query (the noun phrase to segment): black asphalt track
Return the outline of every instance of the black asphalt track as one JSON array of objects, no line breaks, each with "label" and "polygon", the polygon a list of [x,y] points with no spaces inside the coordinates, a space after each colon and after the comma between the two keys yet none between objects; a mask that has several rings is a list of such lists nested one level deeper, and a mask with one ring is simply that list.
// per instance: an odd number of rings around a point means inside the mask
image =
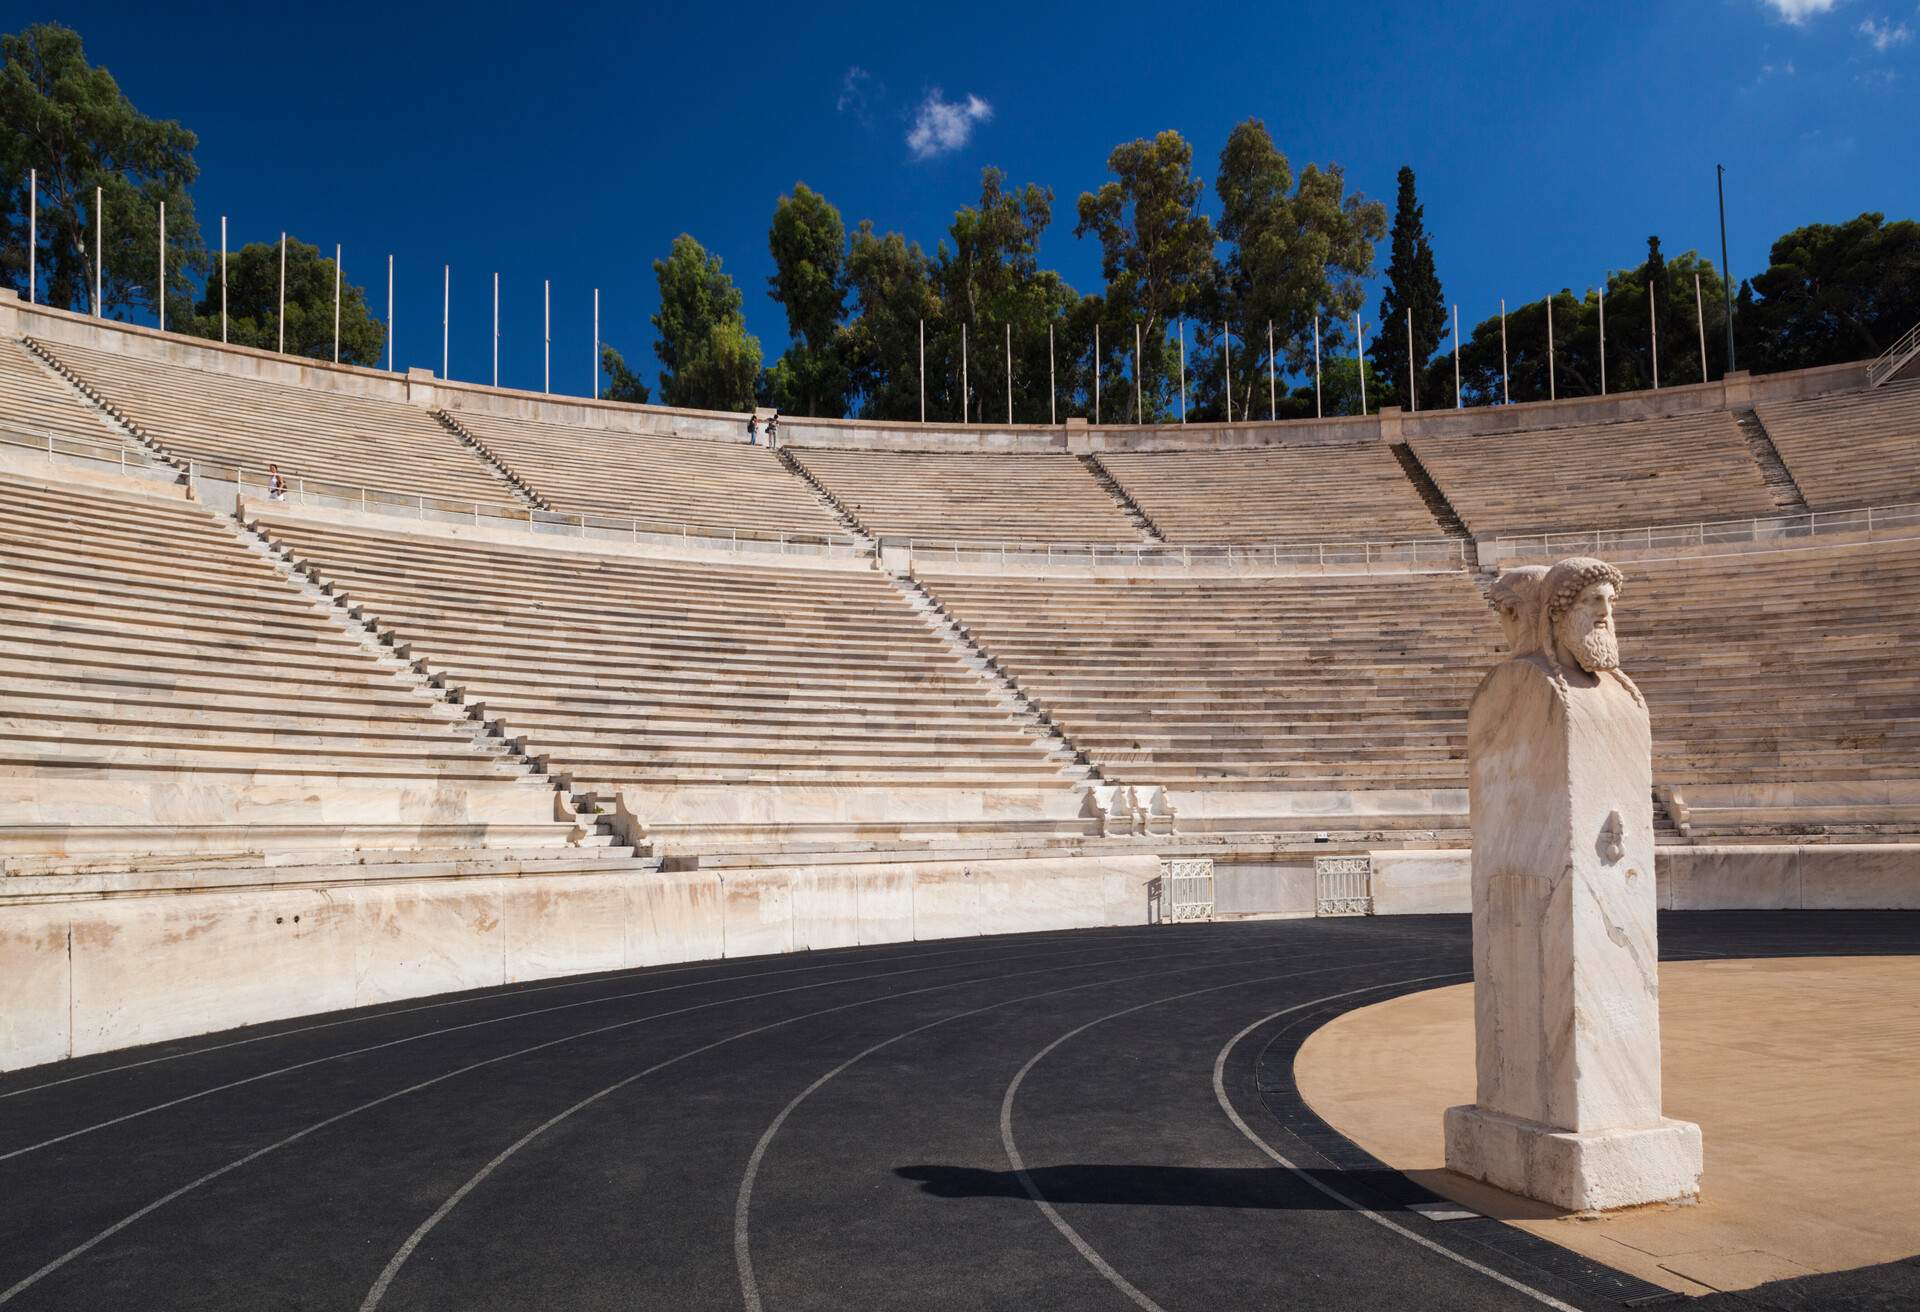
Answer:
[{"label": "black asphalt track", "polygon": [[[0,1075],[0,1307],[11,1309],[1044,1309],[1602,1309],[1661,1298],[1659,1291],[1494,1221],[1431,1222],[1406,1207],[1431,1197],[1333,1132],[1299,1102],[1290,1067],[1304,1036],[1347,1009],[1468,978],[1471,945],[1465,916],[1141,928],[909,944],[662,968],[490,990],[264,1026]],[[1920,914],[1713,913],[1662,917],[1664,957],[1920,953]],[[1920,1267],[1899,1263],[1703,1300],[1703,1310],[1920,1307]]]}]

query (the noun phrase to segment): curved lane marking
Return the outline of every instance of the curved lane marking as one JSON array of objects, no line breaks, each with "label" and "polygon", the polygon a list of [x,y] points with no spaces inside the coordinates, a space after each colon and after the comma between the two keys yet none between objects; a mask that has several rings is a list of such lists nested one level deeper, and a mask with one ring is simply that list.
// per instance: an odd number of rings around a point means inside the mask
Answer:
[{"label": "curved lane marking", "polygon": [[[1016,1096],[1027,1075],[1049,1054],[1073,1038],[1100,1024],[1160,1005],[1226,989],[1325,972],[1318,970],[1254,978],[1163,997],[1094,1019],[1061,1035],[1030,1058],[1009,1084],[1002,1101],[999,1126],[1004,1150],[1023,1189],[1057,1230],[1086,1261],[1134,1304],[1151,1312],[1166,1312],[1163,1308],[1111,1266],[1048,1201],[1027,1170],[1013,1134],[1013,1110]],[[1334,994],[1300,1006],[1304,1007],[1376,988],[1392,987],[1392,983]],[[1395,983],[1445,978],[1450,975],[1433,975]],[[1351,969],[1349,962],[1325,970]]]},{"label": "curved lane marking", "polygon": [[783,1108],[756,1144],[737,1195],[735,1214],[735,1254],[746,1312],[763,1312],[750,1251],[750,1217],[751,1199],[761,1163],[775,1136],[796,1109],[818,1090],[851,1067],[891,1045],[937,1027],[1005,1007],[1065,993],[1178,973],[1195,967],[1183,967],[1079,984],[1009,999],[943,1017],[902,1032],[865,1049],[814,1081]]},{"label": "curved lane marking", "polygon": [[[0,1292],[0,1305],[6,1304],[49,1275],[159,1208],[225,1175],[331,1125],[394,1100],[469,1072],[582,1039],[703,1010],[846,983],[920,973],[932,967],[868,974],[853,980],[832,980],[730,998],[608,1024],[477,1061],[380,1096],[312,1124],[199,1177],[135,1211]],[[995,974],[957,982],[961,984],[1007,977]],[[906,994],[890,994],[885,997],[910,996]]]},{"label": "curved lane marking", "polygon": [[[193,1092],[95,1123],[0,1154],[0,1163],[120,1124],[219,1093],[330,1062],[469,1030],[585,1007],[684,990],[707,984],[815,972],[832,966],[814,966],[755,972],[731,976],[722,981],[697,980],[661,987],[591,998],[448,1026],[303,1061]],[[1102,950],[1091,945],[1077,950],[1048,953],[1004,953],[1015,960]],[[858,975],[822,982],[823,986],[916,971]],[[916,954],[900,952],[876,961],[916,960]],[[946,968],[941,966],[926,966],[915,969],[920,971]]]},{"label": "curved lane marking", "polygon": [[[1316,1000],[1274,1012],[1253,1022],[1230,1039],[1215,1058],[1212,1083],[1218,1104],[1238,1131],[1267,1157],[1322,1194],[1409,1241],[1530,1298],[1556,1312],[1582,1312],[1578,1308],[1436,1242],[1338,1191],[1278,1152],[1238,1114],[1225,1087],[1224,1070],[1232,1051],[1244,1038],[1280,1017],[1356,993],[1423,982],[1420,978],[1393,982]],[[1458,977],[1459,971],[1426,979]]]},{"label": "curved lane marking", "polygon": [[[474,1174],[411,1234],[389,1261],[361,1304],[361,1312],[371,1312],[378,1307],[394,1278],[428,1234],[483,1181],[515,1154],[553,1127],[639,1079],[687,1059],[740,1040],[799,1022],[865,1006],[972,984],[992,982],[1058,970],[1075,969],[1139,960],[1135,957],[1114,957],[1096,961],[1014,973],[983,976],[860,1000],[755,1027],[685,1052],[620,1080],[576,1102],[515,1141]],[[1266,944],[1241,948],[1171,954],[1165,957],[1224,955],[1233,952],[1268,952]]]}]

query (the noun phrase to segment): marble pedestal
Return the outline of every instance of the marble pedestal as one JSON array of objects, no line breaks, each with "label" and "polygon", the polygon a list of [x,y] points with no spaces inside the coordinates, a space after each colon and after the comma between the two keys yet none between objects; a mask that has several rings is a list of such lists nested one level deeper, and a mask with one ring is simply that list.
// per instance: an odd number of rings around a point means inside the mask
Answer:
[{"label": "marble pedestal", "polygon": [[1702,1160],[1698,1128],[1662,1115],[1650,741],[1646,708],[1624,679],[1570,669],[1557,680],[1541,656],[1511,659],[1488,676],[1476,694],[1468,722],[1471,783],[1477,1102],[1445,1114],[1447,1167],[1503,1189],[1572,1210],[1602,1209],[1695,1196]]}]

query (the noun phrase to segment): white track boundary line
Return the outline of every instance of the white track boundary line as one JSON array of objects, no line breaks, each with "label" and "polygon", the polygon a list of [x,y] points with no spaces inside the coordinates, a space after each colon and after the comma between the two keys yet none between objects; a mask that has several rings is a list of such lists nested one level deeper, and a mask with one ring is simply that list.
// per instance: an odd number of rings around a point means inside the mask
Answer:
[{"label": "white track boundary line", "polygon": [[[338,1122],[401,1097],[439,1084],[459,1075],[581,1039],[704,1010],[796,992],[901,975],[924,973],[930,967],[869,974],[852,979],[824,981],[724,999],[611,1023],[477,1061],[380,1096],[312,1124],[188,1182],[125,1217],[0,1292],[0,1304],[6,1304],[49,1275],[157,1209],[237,1169]],[[1007,977],[996,975],[977,977],[957,984]],[[894,993],[885,997],[908,996]]]},{"label": "white track boundary line", "polygon": [[[1000,1126],[1003,1148],[1025,1192],[1060,1233],[1088,1263],[1133,1303],[1149,1312],[1166,1312],[1163,1308],[1114,1269],[1046,1199],[1027,1170],[1013,1134],[1013,1108],[1018,1091],[1030,1071],[1050,1053],[1078,1035],[1105,1022],[1160,1005],[1217,991],[1326,971],[1318,970],[1259,977],[1160,998],[1099,1017],[1061,1035],[1030,1058],[1009,1084],[1001,1102]],[[1274,1014],[1280,1015],[1358,993],[1404,984],[1457,976],[1458,971],[1442,975],[1425,976],[1336,993]],[[1351,962],[1327,969],[1351,969]],[[1232,1041],[1236,1042],[1249,1031],[1244,1031]]]},{"label": "white track boundary line", "polygon": [[1241,1134],[1270,1159],[1319,1192],[1390,1231],[1426,1249],[1528,1297],[1556,1312],[1582,1312],[1573,1306],[1430,1239],[1329,1186],[1281,1154],[1248,1125],[1234,1107],[1224,1083],[1225,1066],[1234,1048],[1247,1036],[1280,1017],[1353,994],[1447,978],[1458,978],[1458,971],[1445,975],[1397,981],[1334,995],[1280,1010],[1254,1021],[1229,1040],[1216,1057],[1213,1072],[1213,1087],[1218,1104]]},{"label": "white track boundary line", "polygon": [[[758,1170],[775,1136],[796,1109],[818,1090],[856,1064],[891,1045],[946,1024],[1034,1000],[1101,986],[1127,983],[1207,967],[1178,967],[1106,980],[1100,980],[1026,995],[957,1013],[903,1031],[865,1049],[824,1074],[797,1095],[779,1112],[755,1146],[737,1194],[735,1214],[735,1255],[741,1283],[744,1307],[749,1312],[763,1312],[750,1254],[750,1207]],[[1314,970],[1295,974],[1313,974]]]},{"label": "white track boundary line", "polygon": [[[1050,972],[1124,962],[1138,958],[1112,957],[1090,962],[1040,968],[1022,972],[982,976],[859,1000],[754,1027],[680,1054],[606,1086],[560,1112],[514,1142],[473,1175],[411,1234],[389,1261],[361,1304],[361,1312],[369,1312],[378,1307],[398,1272],[429,1233],[478,1185],[519,1151],[548,1130],[639,1079],[690,1058],[734,1042],[792,1024],[861,1007],[969,985]],[[1265,950],[1260,944],[1238,948],[1168,954],[1170,956],[1216,956]]]}]

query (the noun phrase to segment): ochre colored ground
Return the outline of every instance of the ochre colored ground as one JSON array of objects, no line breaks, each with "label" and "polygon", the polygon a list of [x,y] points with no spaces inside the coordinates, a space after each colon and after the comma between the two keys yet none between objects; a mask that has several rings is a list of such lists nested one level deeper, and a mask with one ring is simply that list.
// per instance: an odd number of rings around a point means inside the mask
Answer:
[{"label": "ochre colored ground", "polygon": [[1318,1115],[1374,1155],[1438,1193],[1654,1283],[1691,1294],[1746,1288],[1766,1281],[1890,1261],[1920,1253],[1920,1211],[1910,1204],[1920,1172],[1920,957],[1863,957],[1671,962],[1661,966],[1664,1094],[1667,1114],[1701,1125],[1706,1159],[1701,1198],[1694,1207],[1650,1206],[1597,1217],[1572,1217],[1444,1171],[1442,1109],[1474,1100],[1472,991],[1465,985],[1415,994],[1346,1014],[1310,1036],[1295,1062],[1299,1088]]}]

